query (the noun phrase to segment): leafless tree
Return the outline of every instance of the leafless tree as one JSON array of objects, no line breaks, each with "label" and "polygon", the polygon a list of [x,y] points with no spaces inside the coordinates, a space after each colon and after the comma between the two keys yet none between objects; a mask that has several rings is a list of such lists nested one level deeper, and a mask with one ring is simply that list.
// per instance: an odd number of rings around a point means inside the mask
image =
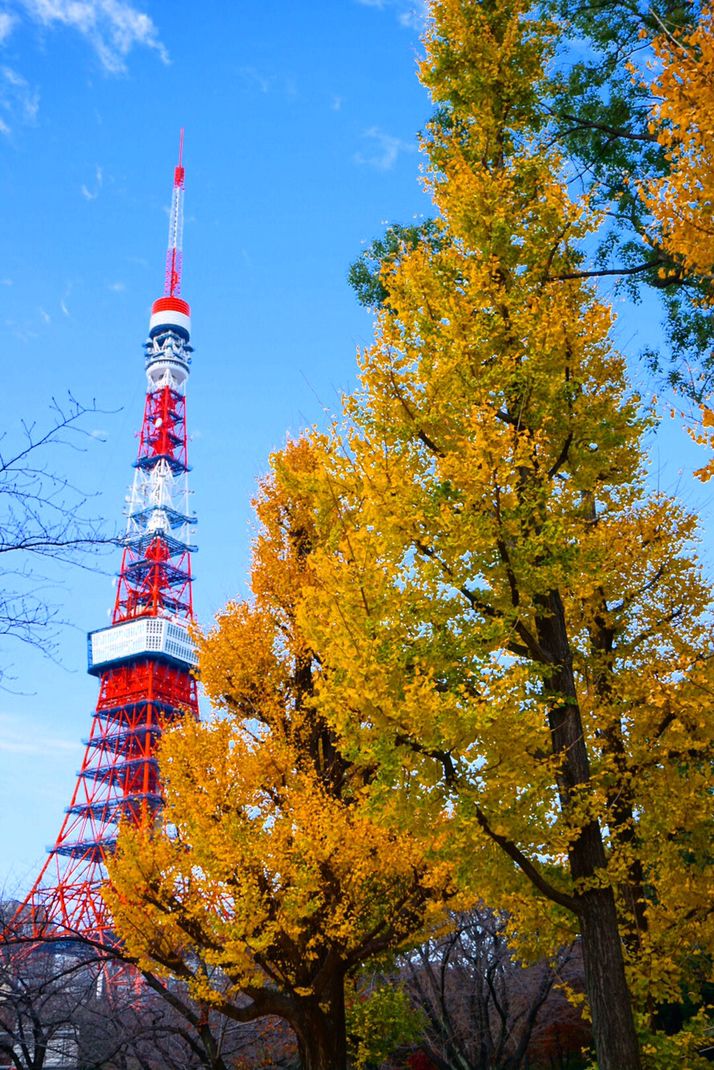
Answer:
[{"label": "leafless tree", "polygon": [[45,949],[41,954],[21,952],[3,945],[0,950],[0,1065],[18,1070],[38,1070],[71,1064],[75,1059],[79,1042],[79,1019],[88,1003],[92,1002],[97,972],[90,969],[86,963],[64,953],[60,945]]},{"label": "leafless tree", "polygon": [[167,985],[151,974],[142,974],[121,958],[120,948],[113,954],[81,938],[36,940],[24,927],[15,903],[0,904],[0,1069],[5,1070],[217,1070],[288,1070],[295,1065],[296,1044],[293,1035],[280,1023],[271,1020],[247,1024],[232,1022],[193,1001],[181,985]]},{"label": "leafless tree", "polygon": [[431,1065],[439,1070],[521,1070],[538,1067],[566,1070],[583,1065],[579,1053],[589,1040],[588,1030],[576,1009],[570,1005],[558,987],[560,981],[578,987],[581,956],[576,945],[560,952],[554,961],[524,967],[515,960],[505,939],[505,919],[488,910],[481,909],[454,918],[454,929],[446,935],[430,941],[402,958],[401,975],[414,1004],[424,1012],[426,1027],[421,1049]]},{"label": "leafless tree", "polygon": [[[32,644],[51,654],[59,620],[58,609],[51,595],[51,588],[56,585],[43,566],[49,559],[86,566],[100,549],[116,541],[114,536],[105,533],[96,517],[90,515],[89,500],[92,496],[60,471],[59,459],[62,453],[85,451],[98,434],[88,425],[91,417],[101,412],[94,404],[83,405],[69,395],[64,403],[52,401],[49,420],[45,426],[21,421],[16,430],[0,433],[0,635]],[[0,681],[4,669],[0,663]]]}]

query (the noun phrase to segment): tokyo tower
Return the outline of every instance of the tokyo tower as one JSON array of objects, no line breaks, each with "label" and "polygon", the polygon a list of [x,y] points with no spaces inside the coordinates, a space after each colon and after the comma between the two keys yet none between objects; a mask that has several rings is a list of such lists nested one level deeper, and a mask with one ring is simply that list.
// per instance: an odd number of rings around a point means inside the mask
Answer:
[{"label": "tokyo tower", "polygon": [[74,792],[56,841],[33,888],[15,916],[15,925],[37,938],[82,936],[108,946],[113,942],[111,918],[99,892],[106,875],[103,861],[114,848],[119,820],[151,824],[163,803],[155,749],[163,728],[188,712],[198,717],[195,650],[188,630],[193,618],[190,530],[196,519],[188,510],[188,467],[185,392],[191,363],[190,306],[181,296],[184,176],[182,131],[174,176],[164,294],[153,303],[145,352],[147,391],[111,625],[88,635],[88,672],[99,678],[99,695]]}]

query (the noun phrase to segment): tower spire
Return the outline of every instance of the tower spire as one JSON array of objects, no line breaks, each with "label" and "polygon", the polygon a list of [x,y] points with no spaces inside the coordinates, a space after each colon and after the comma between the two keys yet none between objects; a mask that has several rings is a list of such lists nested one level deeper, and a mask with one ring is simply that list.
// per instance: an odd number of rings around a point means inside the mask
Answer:
[{"label": "tower spire", "polygon": [[174,170],[174,178],[169,226],[168,245],[166,257],[166,261],[164,295],[170,297],[180,297],[182,276],[183,210],[183,203],[185,172],[183,165],[183,152],[184,128],[180,129],[178,163]]},{"label": "tower spire", "polygon": [[190,307],[180,295],[184,178],[182,129],[174,178],[165,294],[153,303],[145,352],[147,389],[111,625],[88,634],[89,673],[99,678],[99,696],[72,798],[56,841],[28,897],[15,915],[14,926],[37,938],[83,936],[107,945],[113,941],[112,924],[99,890],[106,877],[104,860],[113,851],[120,819],[139,825],[153,822],[162,802],[155,748],[164,728],[186,714],[198,717],[194,647],[189,630],[193,617],[191,554],[197,548],[188,540],[195,518],[189,510],[188,453],[185,392],[191,364]]}]

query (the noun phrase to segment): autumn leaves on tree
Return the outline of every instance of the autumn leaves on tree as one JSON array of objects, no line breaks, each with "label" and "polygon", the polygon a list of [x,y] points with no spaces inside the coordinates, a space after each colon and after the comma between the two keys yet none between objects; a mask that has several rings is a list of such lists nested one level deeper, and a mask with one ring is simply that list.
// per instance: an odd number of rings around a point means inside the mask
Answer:
[{"label": "autumn leaves on tree", "polygon": [[[698,280],[701,294],[699,304],[711,322],[710,308],[714,295],[714,224],[712,213],[714,198],[714,141],[711,116],[714,105],[714,8],[708,3],[696,28],[686,27],[676,34],[662,33],[655,40],[655,51],[661,65],[653,87],[656,103],[650,128],[664,152],[668,166],[665,174],[640,184],[640,196],[654,218],[653,239],[669,253],[685,281]],[[714,411],[704,395],[700,432],[695,426],[692,437],[714,448]],[[697,474],[706,482],[714,475],[713,457]]]},{"label": "autumn leaves on tree", "polygon": [[[676,501],[648,489],[642,440],[653,419],[627,383],[624,360],[611,343],[612,316],[583,269],[583,245],[603,223],[592,192],[569,189],[562,114],[541,105],[554,97],[551,69],[563,28],[524,0],[434,0],[421,75],[438,109],[422,140],[437,217],[424,234],[385,244],[374,344],[360,355],[361,386],[328,436],[314,434],[277,454],[261,493],[250,603],[230,606],[200,644],[202,679],[220,714],[212,722],[167,733],[160,755],[167,800],[163,830],[123,831],[108,894],[121,936],[141,966],[188,979],[194,994],[238,1019],[277,1013],[293,1024],[308,1067],[345,1066],[344,985],[370,957],[416,942],[441,922],[446,904],[480,900],[508,914],[512,942],[520,955],[549,955],[579,937],[600,1070],[698,1065],[698,1021],[672,1038],[657,1032],[658,1009],[696,991],[711,962],[711,643],[706,615],[711,596],[693,553],[696,522]],[[668,172],[642,184],[639,194],[671,262],[705,280],[714,263],[711,236],[694,202],[711,203],[711,132],[701,119],[711,92],[711,18],[689,36],[661,37],[652,140],[666,148]]]},{"label": "autumn leaves on tree", "polygon": [[300,442],[286,450],[273,477],[265,481],[258,511],[264,529],[256,545],[252,574],[254,603],[229,606],[213,632],[200,641],[202,681],[223,716],[208,724],[185,723],[179,731],[168,733],[160,751],[166,789],[165,829],[125,831],[111,873],[110,906],[129,951],[142,968],[185,980],[193,997],[241,1022],[272,1014],[288,1021],[297,1034],[306,1067],[324,1070],[345,1065],[345,984],[362,963],[417,937],[439,920],[439,907],[453,897],[450,863],[439,859],[439,827],[430,846],[371,817],[373,772],[352,762],[333,727],[314,707],[313,694],[327,663],[308,646],[295,617],[312,581],[309,563],[315,541],[311,504],[290,487],[299,479],[312,480],[317,460],[310,446]]}]

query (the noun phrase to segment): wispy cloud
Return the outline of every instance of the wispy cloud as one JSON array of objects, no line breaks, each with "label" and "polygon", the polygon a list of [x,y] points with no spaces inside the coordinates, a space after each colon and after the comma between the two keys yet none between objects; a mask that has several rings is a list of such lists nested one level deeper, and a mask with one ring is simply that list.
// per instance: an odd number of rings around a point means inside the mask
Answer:
[{"label": "wispy cloud", "polygon": [[392,170],[401,153],[412,153],[417,149],[415,144],[386,133],[377,126],[373,126],[364,132],[364,138],[371,142],[371,151],[355,153],[354,159],[356,163],[369,166],[382,171]]},{"label": "wispy cloud", "polygon": [[151,17],[125,0],[16,0],[27,15],[35,22],[45,27],[66,26],[80,33],[93,47],[102,65],[108,72],[119,73],[125,71],[127,55],[136,47],[144,47],[156,51],[162,62],[169,63],[169,56],[159,37],[158,30]]},{"label": "wispy cloud", "polygon": [[20,755],[50,755],[58,750],[72,751],[77,749],[77,744],[67,740],[58,739],[53,737],[47,737],[43,739],[17,739],[9,740],[0,738],[0,751]]},{"label": "wispy cloud", "polygon": [[8,12],[0,12],[0,44],[2,44],[10,35],[15,25],[17,20],[15,16]]},{"label": "wispy cloud", "polygon": [[398,21],[403,26],[421,32],[425,27],[427,16],[427,3],[421,3],[406,9],[398,13]]},{"label": "wispy cloud", "polygon": [[266,94],[270,91],[275,81],[274,77],[267,75],[251,65],[239,68],[238,73],[243,80],[248,83],[259,89],[260,92]]},{"label": "wispy cloud", "polygon": [[26,323],[20,323],[12,319],[6,319],[4,323],[6,327],[15,338],[23,344],[27,343],[34,340],[38,337],[37,331],[30,325]]},{"label": "wispy cloud", "polygon": [[[127,58],[134,48],[143,47],[155,51],[163,63],[170,63],[168,53],[160,39],[157,27],[149,15],[141,11],[128,0],[4,0],[4,10],[0,11],[0,48],[5,43],[23,18],[43,28],[66,27],[77,32],[89,42],[105,71],[112,73],[121,73],[127,70]],[[0,135],[10,136],[18,123],[26,124],[36,121],[39,105],[39,91],[16,71],[8,67],[0,67]]]},{"label": "wispy cloud", "polygon": [[26,717],[8,713],[0,713],[0,751],[13,754],[44,755],[50,755],[58,750],[71,751],[77,749],[77,740],[66,739],[50,734],[46,734],[42,726],[38,724],[28,723]]},{"label": "wispy cloud", "polygon": [[427,0],[355,0],[359,5],[383,11],[389,10],[395,14],[399,23],[404,27],[421,31],[424,25],[427,15]]},{"label": "wispy cloud", "polygon": [[71,314],[67,304],[66,303],[70,296],[73,288],[73,283],[70,279],[65,285],[63,294],[59,302],[59,307],[62,313],[66,318],[70,318]]},{"label": "wispy cloud", "polygon": [[335,95],[332,99],[331,106],[331,110],[337,112],[341,110],[344,101],[341,96]]},{"label": "wispy cloud", "polygon": [[110,292],[119,293],[123,293],[126,289],[126,284],[122,281],[117,280],[108,284],[108,288]]},{"label": "wispy cloud", "polygon": [[0,113],[0,132],[9,135],[12,131],[12,124],[19,121],[30,124],[36,120],[39,107],[39,93],[37,89],[29,84],[27,80],[15,70],[8,66],[1,66],[0,71]]},{"label": "wispy cloud", "polygon": [[86,184],[82,184],[80,192],[85,199],[91,201],[97,198],[102,187],[103,181],[103,172],[101,167],[96,166],[95,171],[94,189],[90,189]]},{"label": "wispy cloud", "polygon": [[269,73],[254,66],[243,66],[238,69],[237,73],[246,85],[258,90],[262,95],[277,91],[288,97],[297,97],[298,89],[295,80],[291,75],[283,73],[279,75]]}]

